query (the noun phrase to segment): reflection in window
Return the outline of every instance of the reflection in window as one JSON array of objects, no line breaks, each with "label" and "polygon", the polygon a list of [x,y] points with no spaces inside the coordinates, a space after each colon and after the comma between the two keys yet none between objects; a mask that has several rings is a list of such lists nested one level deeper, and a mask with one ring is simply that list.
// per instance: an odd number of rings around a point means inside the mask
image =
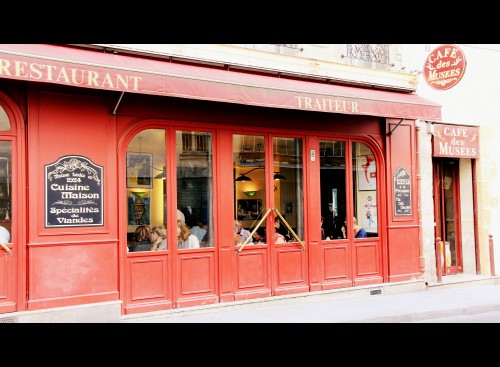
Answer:
[{"label": "reflection in window", "polygon": [[256,231],[253,237],[249,235],[260,221],[265,213],[266,204],[265,167],[265,157],[264,136],[244,135],[235,134],[233,137],[233,160],[234,174],[235,228],[235,245],[239,242],[243,242],[242,238],[250,237],[245,243],[265,243],[265,221],[260,230]]},{"label": "reflection in window", "polygon": [[295,235],[302,241],[304,238],[304,214],[303,191],[303,166],[302,139],[297,138],[273,137],[274,185],[274,207],[279,211],[275,215],[280,221],[275,221],[274,232],[274,237],[275,243],[292,242],[297,242]]},{"label": "reflection in window", "polygon": [[346,221],[346,172],[345,141],[321,140],[319,149],[320,165],[320,186],[321,208],[322,221],[321,234],[322,240],[330,240],[346,238],[349,234],[346,230],[345,219]]},{"label": "reflection in window", "polygon": [[362,143],[352,143],[352,149],[353,154],[352,159],[353,183],[354,205],[354,228],[355,238],[371,236],[369,237],[378,236],[378,221],[377,198],[377,167],[374,154],[368,146]]},{"label": "reflection in window", "polygon": [[178,223],[177,233],[178,237],[178,248],[214,247],[213,206],[213,182],[212,133],[188,131],[176,131],[176,159],[177,181],[177,202],[179,219],[186,224]]},{"label": "reflection in window", "polygon": [[136,134],[129,144],[127,151],[127,174],[126,178],[127,194],[127,236],[128,252],[153,251],[164,251],[168,249],[166,234],[166,195],[165,134],[164,130],[156,129],[147,129]]}]

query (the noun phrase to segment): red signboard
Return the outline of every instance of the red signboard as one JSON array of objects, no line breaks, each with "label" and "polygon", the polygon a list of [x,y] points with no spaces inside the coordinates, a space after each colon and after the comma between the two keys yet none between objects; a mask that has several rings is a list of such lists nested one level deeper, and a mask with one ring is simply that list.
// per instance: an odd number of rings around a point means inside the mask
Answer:
[{"label": "red signboard", "polygon": [[425,62],[423,74],[426,81],[432,88],[439,90],[446,90],[451,88],[457,84],[462,78],[465,72],[466,66],[465,56],[461,49],[454,45],[443,45],[434,49],[428,56]]},{"label": "red signboard", "polygon": [[243,72],[149,59],[128,55],[104,53],[91,50],[44,44],[0,44],[0,78],[60,84],[88,88],[215,101],[243,104],[258,106],[357,115],[364,115],[436,121],[441,120],[441,105],[414,94],[364,88],[274,77]]},{"label": "red signboard", "polygon": [[450,125],[434,124],[433,151],[433,157],[440,157],[467,158],[471,159],[479,158],[479,127],[473,127],[454,125]]}]

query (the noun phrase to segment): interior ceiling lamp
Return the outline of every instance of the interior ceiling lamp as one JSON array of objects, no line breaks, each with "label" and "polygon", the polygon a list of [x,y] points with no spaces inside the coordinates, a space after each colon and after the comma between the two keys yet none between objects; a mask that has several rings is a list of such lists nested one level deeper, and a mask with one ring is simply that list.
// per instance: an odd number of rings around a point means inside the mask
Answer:
[{"label": "interior ceiling lamp", "polygon": [[[246,175],[255,170],[260,169],[264,169],[264,167],[258,167],[242,174],[234,180],[237,182],[241,182],[252,181],[252,179]],[[274,180],[278,181],[281,180],[287,180],[285,176],[281,175],[280,172],[274,172]]]},{"label": "interior ceiling lamp", "polygon": [[155,176],[155,179],[161,179],[166,180],[166,166],[163,166],[163,168],[162,172],[161,172]]},{"label": "interior ceiling lamp", "polygon": [[274,176],[274,180],[278,181],[281,180],[286,180],[288,179],[279,172],[275,172]]}]

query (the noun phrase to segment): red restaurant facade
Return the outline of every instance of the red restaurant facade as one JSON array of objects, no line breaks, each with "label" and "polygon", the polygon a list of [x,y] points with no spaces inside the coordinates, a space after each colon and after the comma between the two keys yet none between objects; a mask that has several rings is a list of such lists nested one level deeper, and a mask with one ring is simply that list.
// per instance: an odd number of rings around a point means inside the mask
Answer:
[{"label": "red restaurant facade", "polygon": [[[9,233],[0,251],[0,315],[39,321],[55,314],[70,320],[114,320],[126,315],[258,298],[420,279],[425,270],[420,232],[416,121],[438,122],[441,118],[441,106],[414,94],[358,86],[333,84],[193,63],[60,45],[0,45],[0,223]],[[158,251],[132,251],[133,233],[141,225],[166,228],[166,248]],[[199,222],[202,231],[193,248],[179,244],[176,231],[179,210],[184,212],[184,220],[192,232]],[[235,220],[252,233],[248,241],[235,242]],[[355,221],[365,229],[366,237],[354,237]],[[266,239],[258,243],[254,235],[262,232]],[[279,242],[277,232],[283,232],[287,242]]]}]

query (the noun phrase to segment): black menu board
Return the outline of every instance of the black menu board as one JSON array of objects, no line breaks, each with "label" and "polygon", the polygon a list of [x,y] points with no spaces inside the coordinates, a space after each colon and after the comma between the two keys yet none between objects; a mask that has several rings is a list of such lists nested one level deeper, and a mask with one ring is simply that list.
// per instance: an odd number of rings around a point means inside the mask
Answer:
[{"label": "black menu board", "polygon": [[411,180],[410,175],[406,168],[402,167],[399,167],[394,174],[394,186],[393,190],[394,196],[394,208],[395,216],[408,216],[412,215],[411,190]]}]

